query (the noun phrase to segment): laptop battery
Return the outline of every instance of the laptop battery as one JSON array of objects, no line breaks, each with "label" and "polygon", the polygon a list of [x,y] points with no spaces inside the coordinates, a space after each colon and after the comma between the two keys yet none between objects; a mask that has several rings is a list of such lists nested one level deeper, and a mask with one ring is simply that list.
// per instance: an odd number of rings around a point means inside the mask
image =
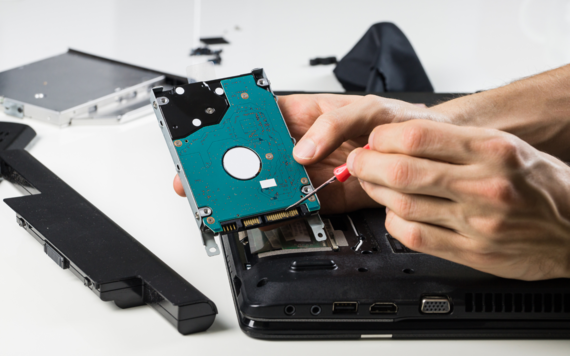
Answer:
[{"label": "laptop battery", "polygon": [[30,195],[3,200],[17,213],[17,223],[36,239],[43,247],[45,253],[62,269],[68,269],[102,301],[114,301],[119,308],[128,308],[146,304],[151,306],[172,324],[182,335],[207,330],[212,324],[217,313],[215,304],[146,248],[27,152],[23,150],[0,151],[0,173],[3,179],[13,183]]}]

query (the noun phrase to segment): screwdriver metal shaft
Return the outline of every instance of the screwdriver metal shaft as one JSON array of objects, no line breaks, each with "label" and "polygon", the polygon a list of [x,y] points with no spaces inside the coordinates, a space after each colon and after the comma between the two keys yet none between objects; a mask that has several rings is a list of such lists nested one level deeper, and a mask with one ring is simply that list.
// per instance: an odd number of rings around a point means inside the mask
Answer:
[{"label": "screwdriver metal shaft", "polygon": [[[326,186],[338,180],[340,182],[345,182],[351,175],[348,170],[346,163],[342,165],[335,168],[333,172],[334,176],[328,180],[301,199],[284,210],[287,211],[292,208],[300,204],[315,194],[320,190]],[[370,149],[369,144],[368,144],[362,148],[366,149]]]}]

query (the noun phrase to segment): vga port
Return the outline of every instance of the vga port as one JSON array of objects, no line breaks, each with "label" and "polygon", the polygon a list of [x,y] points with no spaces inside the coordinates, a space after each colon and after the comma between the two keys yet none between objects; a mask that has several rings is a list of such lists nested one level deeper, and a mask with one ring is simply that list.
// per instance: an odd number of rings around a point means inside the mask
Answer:
[{"label": "vga port", "polygon": [[421,312],[427,314],[448,314],[451,310],[451,303],[447,297],[435,296],[430,296],[422,298],[421,303]]}]

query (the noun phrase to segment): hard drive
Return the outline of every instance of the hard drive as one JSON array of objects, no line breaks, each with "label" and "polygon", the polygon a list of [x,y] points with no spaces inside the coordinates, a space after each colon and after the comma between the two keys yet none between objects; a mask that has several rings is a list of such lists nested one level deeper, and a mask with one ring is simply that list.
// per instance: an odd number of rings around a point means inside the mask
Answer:
[{"label": "hard drive", "polygon": [[151,102],[191,207],[195,219],[202,233],[203,241],[209,256],[216,255],[220,252],[213,235],[225,232],[235,232],[253,229],[291,219],[303,218],[316,241],[323,241],[327,239],[322,221],[318,213],[320,206],[318,198],[312,197],[298,207],[289,210],[285,209],[314,189],[305,168],[294,160],[292,153],[295,142],[291,136],[277,104],[277,99],[272,90],[263,69],[255,69],[250,73],[233,77],[180,85],[168,90],[161,87],[153,88],[151,95]]}]

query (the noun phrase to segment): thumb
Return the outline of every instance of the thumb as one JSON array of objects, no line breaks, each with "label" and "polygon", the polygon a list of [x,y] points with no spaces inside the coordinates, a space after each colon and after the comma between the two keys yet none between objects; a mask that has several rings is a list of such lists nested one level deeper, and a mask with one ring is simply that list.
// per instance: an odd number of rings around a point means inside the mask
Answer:
[{"label": "thumb", "polygon": [[318,118],[297,144],[294,148],[293,153],[294,157],[300,164],[307,165],[318,162],[329,155],[340,146],[343,142],[363,136],[369,135],[373,128],[381,124],[392,122],[397,108],[400,102],[396,100],[387,99],[372,95],[368,95],[350,104],[340,108],[326,112]]}]

